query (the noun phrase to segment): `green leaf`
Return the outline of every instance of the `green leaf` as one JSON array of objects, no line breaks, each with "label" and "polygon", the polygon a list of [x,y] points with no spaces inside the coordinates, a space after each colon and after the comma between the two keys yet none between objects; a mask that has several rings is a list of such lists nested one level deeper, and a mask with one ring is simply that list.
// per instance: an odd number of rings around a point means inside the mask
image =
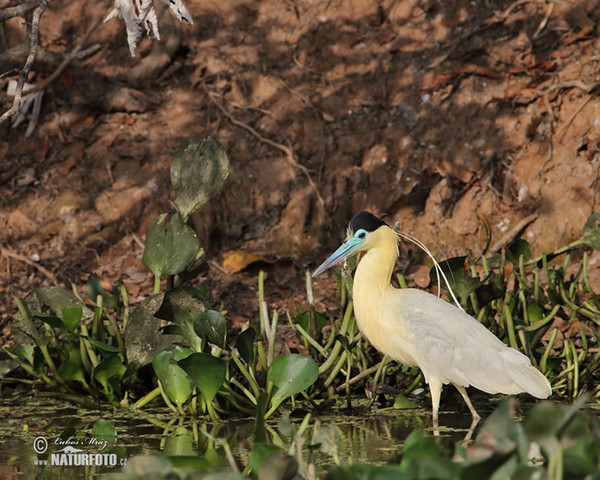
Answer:
[{"label": "green leaf", "polygon": [[209,342],[223,349],[227,347],[227,325],[225,317],[219,312],[212,310],[208,310],[199,314],[194,321],[194,330],[198,336],[205,339]]},{"label": "green leaf", "polygon": [[174,347],[174,349],[161,352],[156,355],[152,362],[153,368],[157,377],[160,381],[165,392],[168,398],[177,405],[182,405],[188,400],[193,390],[193,385],[185,371],[176,363],[189,356],[192,352],[189,348]]},{"label": "green leaf", "polygon": [[195,259],[200,247],[196,233],[186,224],[180,214],[176,213],[172,217],[165,232],[166,213],[159,216],[148,232],[142,259],[143,264],[150,269],[157,278],[166,275],[173,275],[184,271]]},{"label": "green leaf", "polygon": [[64,324],[68,332],[73,332],[78,327],[82,320],[83,314],[83,309],[79,306],[66,306],[61,309]]},{"label": "green leaf", "polygon": [[154,316],[174,323],[179,326],[187,344],[196,351],[202,351],[202,341],[195,331],[194,327],[196,318],[206,310],[206,300],[201,292],[197,288],[183,286],[170,290],[165,294],[163,303]]},{"label": "green leaf", "polygon": [[250,326],[245,330],[240,333],[236,341],[236,347],[241,357],[245,360],[247,364],[251,365],[254,360],[254,349],[253,345],[256,337],[256,330]]},{"label": "green leaf", "polygon": [[101,384],[107,392],[111,392],[113,387],[109,385],[109,381],[113,378],[120,379],[126,371],[126,368],[123,364],[120,357],[113,353],[106,356],[93,370],[93,378]]},{"label": "green leaf", "polygon": [[492,274],[486,281],[486,283],[480,285],[475,291],[480,307],[487,305],[493,301],[504,296],[505,292],[505,287],[503,279],[500,275]]},{"label": "green leaf", "polygon": [[177,362],[182,369],[187,373],[199,389],[201,393],[208,403],[212,401],[225,380],[227,368],[225,362],[221,359],[205,353],[192,353],[191,355]]},{"label": "green leaf", "polygon": [[72,348],[69,352],[68,356],[61,364],[58,369],[58,374],[64,381],[78,381],[82,383],[86,383],[85,376],[86,372],[81,359],[81,355],[78,349]]},{"label": "green leaf", "polygon": [[519,265],[519,259],[522,255],[524,263],[531,259],[531,247],[529,243],[525,240],[521,239],[517,239],[508,246],[506,250],[506,257],[512,264]]},{"label": "green leaf", "polygon": [[532,303],[527,306],[528,317],[529,319],[530,324],[536,323],[544,317],[544,311],[542,307],[537,304]]},{"label": "green leaf", "polygon": [[[104,442],[108,444],[112,444],[116,443],[117,437],[117,433],[115,427],[109,420],[101,419],[96,421],[92,428],[91,434],[95,441]],[[90,445],[98,444],[93,441],[90,441]]]},{"label": "green leaf", "polygon": [[275,358],[267,376],[267,380],[273,382],[274,388],[274,393],[271,401],[272,406],[276,407],[289,397],[298,393],[310,387],[317,379],[319,374],[318,367],[315,361],[310,357],[298,354],[282,354]]},{"label": "green leaf", "polygon": [[202,138],[194,137],[185,140],[180,144],[173,156],[170,170],[171,180],[176,196],[174,204],[177,210],[185,220],[193,213],[206,204],[211,196],[225,181],[229,173],[229,160],[223,147],[218,141],[211,137]]},{"label": "green leaf", "polygon": [[516,450],[527,453],[529,447],[529,443],[525,435],[521,424],[513,421],[513,408],[509,400],[504,400],[485,421],[478,433],[477,437],[477,441],[482,442],[493,442],[493,449],[495,453],[507,455]]},{"label": "green leaf", "polygon": [[48,314],[40,312],[32,311],[32,315],[36,318],[40,319],[51,327],[66,332],[66,327],[63,322],[60,318],[52,314]]},{"label": "green leaf", "polygon": [[400,394],[398,394],[395,399],[394,404],[394,408],[399,409],[413,409],[418,408],[418,405],[414,402],[404,395]]},{"label": "green leaf", "polygon": [[34,361],[34,349],[33,345],[16,345],[11,347],[5,346],[3,348],[8,354],[12,358],[17,357],[26,359],[32,366]]},{"label": "green leaf", "polygon": [[[447,278],[454,292],[462,299],[466,298],[481,285],[480,280],[471,276],[465,267],[466,256],[462,256],[460,257],[453,257],[439,262],[439,264]],[[433,284],[437,285],[437,278],[435,268],[431,268],[430,273],[430,279]],[[443,283],[443,278],[441,280]]]},{"label": "green leaf", "polygon": [[97,348],[106,353],[118,353],[120,352],[119,348],[109,345],[94,338],[89,336],[81,335],[82,338],[84,338]]},{"label": "green leaf", "polygon": [[[310,310],[308,310],[296,315],[295,320],[304,330],[310,334],[311,331],[310,326]],[[327,322],[326,316],[320,312],[314,312],[315,318],[316,330],[319,335],[322,330]]]},{"label": "green leaf", "polygon": [[[194,440],[193,436],[187,428],[183,427],[176,427],[165,440],[164,449],[164,454],[169,457],[180,456],[196,456],[197,454],[194,448]],[[202,463],[206,465],[206,461]]]},{"label": "green leaf", "polygon": [[24,301],[30,311],[46,312],[49,308],[57,317],[62,318],[62,308],[68,306],[76,306],[82,308],[82,315],[84,319],[88,319],[93,316],[93,312],[80,300],[71,292],[59,287],[45,287],[35,291],[26,297]]},{"label": "green leaf", "polygon": [[135,309],[132,313],[124,331],[124,340],[127,358],[130,363],[136,362],[140,365],[145,365],[151,362],[154,357],[159,351],[163,351],[181,341],[181,335],[173,335],[161,333],[162,320],[156,316],[163,302],[165,294],[160,293],[147,298],[139,305]]},{"label": "green leaf", "polygon": [[588,217],[583,229],[581,239],[582,243],[596,250],[600,250],[600,213],[594,213]]}]

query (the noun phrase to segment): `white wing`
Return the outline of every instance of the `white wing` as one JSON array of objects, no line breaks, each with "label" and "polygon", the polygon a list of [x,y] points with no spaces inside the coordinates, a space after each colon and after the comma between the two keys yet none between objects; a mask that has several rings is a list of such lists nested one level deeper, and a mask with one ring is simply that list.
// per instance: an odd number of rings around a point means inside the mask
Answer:
[{"label": "white wing", "polygon": [[525,391],[539,398],[545,398],[552,393],[547,379],[531,364],[529,358],[514,349],[508,347],[476,320],[454,306],[429,293],[414,289],[395,290],[394,301],[404,323],[403,330],[414,347],[412,354],[414,361],[423,372],[427,381],[432,376],[445,383],[450,383],[461,386],[471,385],[488,393],[514,394]]}]

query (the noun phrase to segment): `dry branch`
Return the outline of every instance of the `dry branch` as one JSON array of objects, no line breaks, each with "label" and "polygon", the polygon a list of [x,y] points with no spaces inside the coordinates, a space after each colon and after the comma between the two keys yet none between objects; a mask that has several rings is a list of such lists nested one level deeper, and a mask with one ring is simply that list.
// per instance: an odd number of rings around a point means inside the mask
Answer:
[{"label": "dry branch", "polygon": [[24,66],[19,75],[13,103],[10,109],[5,112],[0,118],[0,125],[13,116],[17,115],[21,110],[23,88],[26,82],[29,73],[35,60],[39,43],[39,21],[48,4],[52,0],[42,0],[33,12],[31,24],[28,35],[29,43],[29,53]]}]

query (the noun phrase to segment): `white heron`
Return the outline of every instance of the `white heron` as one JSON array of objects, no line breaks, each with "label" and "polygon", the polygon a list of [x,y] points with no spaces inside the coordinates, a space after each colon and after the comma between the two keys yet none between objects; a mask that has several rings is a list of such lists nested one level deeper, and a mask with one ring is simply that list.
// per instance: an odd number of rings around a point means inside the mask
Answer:
[{"label": "white heron", "polygon": [[430,293],[413,288],[397,289],[389,282],[398,256],[398,235],[381,219],[366,211],[354,215],[349,224],[347,240],[314,272],[313,278],[355,253],[363,252],[355,272],[353,286],[354,309],[358,327],[368,341],[380,352],[408,366],[416,366],[422,371],[431,393],[433,424],[437,429],[440,398],[443,385],[452,383],[460,393],[470,410],[474,426],[480,419],[465,389],[470,385],[488,393],[518,394],[525,391],[537,398],[544,399],[551,395],[551,386],[546,377],[532,365],[530,359],[515,349],[508,347],[480,323],[459,308]]}]

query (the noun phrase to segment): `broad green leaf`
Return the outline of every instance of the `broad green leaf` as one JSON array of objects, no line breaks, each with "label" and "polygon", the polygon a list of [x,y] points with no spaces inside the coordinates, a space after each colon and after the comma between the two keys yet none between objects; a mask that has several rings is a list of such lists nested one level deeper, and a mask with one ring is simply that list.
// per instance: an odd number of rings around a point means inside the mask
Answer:
[{"label": "broad green leaf", "polygon": [[494,451],[500,454],[510,454],[515,450],[527,452],[529,448],[529,442],[524,434],[522,425],[513,421],[513,409],[509,400],[504,400],[486,420],[478,432],[477,441],[484,441],[490,438],[494,438]]},{"label": "broad green leaf", "polygon": [[194,448],[194,438],[190,431],[184,427],[176,427],[166,438],[163,453],[169,457],[180,456],[196,456],[197,454]]},{"label": "broad green leaf", "polygon": [[58,374],[64,381],[77,381],[85,383],[85,378],[86,372],[82,363],[80,351],[75,348],[69,350],[68,356],[61,364],[58,369]]},{"label": "broad green leaf", "polygon": [[530,324],[536,323],[544,317],[544,309],[537,304],[533,303],[527,306],[528,317],[529,319]]},{"label": "broad green leaf", "polygon": [[198,289],[192,287],[183,286],[170,290],[165,294],[163,303],[154,316],[174,323],[179,326],[187,344],[195,351],[201,351],[202,347],[202,341],[195,331],[194,327],[196,318],[206,310],[206,300]]},{"label": "broad green leaf", "polygon": [[413,401],[404,395],[400,394],[398,394],[395,399],[394,404],[394,408],[399,409],[413,409],[418,408],[418,405]]},{"label": "broad green leaf", "polygon": [[208,310],[199,314],[194,321],[194,330],[198,336],[205,339],[209,342],[223,349],[227,347],[227,325],[225,317],[219,312],[212,310]]},{"label": "broad green leaf", "polygon": [[123,364],[120,357],[116,353],[111,353],[104,358],[93,370],[93,378],[100,383],[105,389],[108,392],[112,391],[112,387],[109,385],[109,381],[113,378],[120,379],[127,369]]},{"label": "broad green leaf", "polygon": [[508,246],[506,250],[506,259],[517,266],[522,255],[524,263],[531,259],[531,246],[526,240],[522,239],[517,239]]},{"label": "broad green leaf", "polygon": [[101,419],[96,421],[92,428],[91,434],[93,438],[89,442],[90,445],[100,445],[96,442],[105,442],[108,444],[112,444],[116,443],[117,437],[117,433],[115,427],[109,420]]},{"label": "broad green leaf", "polygon": [[181,368],[185,371],[197,386],[207,402],[211,402],[214,398],[225,380],[227,368],[225,362],[221,359],[205,353],[192,353],[191,355],[177,362]]},{"label": "broad green leaf", "polygon": [[26,297],[24,301],[30,311],[36,311],[41,312],[50,309],[57,317],[62,318],[62,308],[68,306],[76,306],[82,308],[82,317],[87,320],[93,316],[93,312],[80,300],[71,292],[59,287],[45,287],[35,291]]},{"label": "broad green leaf", "polygon": [[486,283],[480,285],[475,291],[480,307],[487,305],[494,300],[503,297],[505,293],[505,286],[502,278],[500,275],[492,274],[486,281]]},{"label": "broad green leaf", "polygon": [[168,398],[177,405],[182,405],[188,400],[193,390],[193,385],[185,371],[176,363],[189,356],[192,352],[189,348],[174,347],[174,349],[161,352],[156,355],[152,362],[153,368],[157,377],[160,381],[165,392]]},{"label": "broad green leaf", "polygon": [[[310,321],[310,310],[308,310],[296,315],[295,320],[307,333],[311,334]],[[315,321],[317,333],[319,336],[327,322],[326,316],[322,313],[318,312],[315,312]]]},{"label": "broad green leaf", "polygon": [[52,314],[46,314],[41,312],[31,311],[32,315],[36,318],[40,319],[51,327],[65,332],[67,331],[66,327],[63,322],[60,318]]},{"label": "broad green leaf", "polygon": [[274,386],[274,393],[272,399],[272,405],[277,406],[289,397],[298,393],[310,387],[317,379],[319,374],[318,367],[315,361],[310,357],[298,354],[282,354],[275,358],[267,376],[267,380],[273,382]]},{"label": "broad green leaf", "polygon": [[25,359],[32,365],[34,361],[34,345],[16,345],[11,347],[5,346],[4,349],[8,354],[12,358],[17,357]]},{"label": "broad green leaf", "polygon": [[584,226],[581,238],[582,243],[596,250],[600,250],[600,213],[594,213],[588,218]]},{"label": "broad green leaf", "polygon": [[171,180],[176,196],[174,203],[177,210],[185,220],[193,213],[206,204],[211,196],[225,181],[229,173],[229,160],[224,149],[218,141],[211,137],[202,138],[194,137],[185,140],[180,144],[173,156],[170,169]]},{"label": "broad green leaf", "polygon": [[256,332],[254,328],[250,326],[245,330],[240,333],[236,341],[236,347],[241,357],[245,360],[247,364],[251,365],[254,360],[254,349],[253,345],[256,337]]},{"label": "broad green leaf", "polygon": [[61,309],[64,324],[68,332],[73,332],[78,327],[82,320],[83,310],[80,306],[66,306]]},{"label": "broad green leaf", "polygon": [[[447,259],[439,262],[439,264],[447,278],[453,290],[461,299],[465,299],[482,284],[480,280],[471,276],[465,267],[466,256],[464,256]],[[435,268],[431,268],[430,273],[430,279],[433,284],[437,285],[437,278]],[[443,278],[440,278],[442,284],[445,284]]]},{"label": "broad green leaf", "polygon": [[165,294],[161,293],[146,298],[140,305],[138,305],[132,313],[124,331],[124,340],[128,363],[136,362],[142,366],[151,362],[154,357],[159,351],[163,351],[181,341],[181,335],[174,335],[161,333],[162,320],[156,316],[163,302]]},{"label": "broad green leaf", "polygon": [[200,248],[196,233],[186,224],[180,214],[174,213],[165,232],[166,214],[162,214],[153,224],[148,232],[143,254],[142,261],[152,272],[157,278],[166,275],[172,275],[182,272],[195,260]]}]

